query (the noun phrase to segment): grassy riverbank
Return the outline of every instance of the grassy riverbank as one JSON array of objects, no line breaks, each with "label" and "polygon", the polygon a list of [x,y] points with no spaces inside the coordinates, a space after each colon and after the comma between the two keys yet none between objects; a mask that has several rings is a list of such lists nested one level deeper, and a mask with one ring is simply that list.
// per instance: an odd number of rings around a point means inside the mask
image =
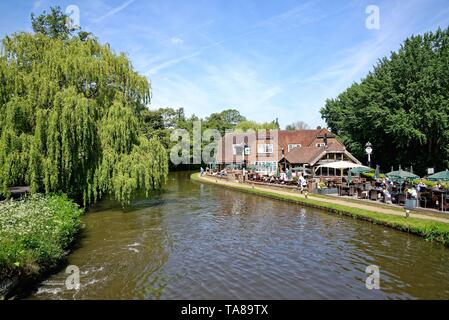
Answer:
[{"label": "grassy riverbank", "polygon": [[394,228],[402,231],[421,236],[430,241],[437,241],[449,246],[449,219],[448,223],[437,221],[430,219],[414,218],[412,212],[412,217],[407,218],[404,216],[381,213],[379,207],[373,206],[368,210],[355,207],[338,203],[333,203],[334,199],[327,197],[325,202],[323,196],[319,197],[315,197],[311,194],[307,199],[297,194],[288,194],[275,190],[268,190],[260,188],[254,188],[250,185],[233,183],[215,182],[215,179],[207,178],[200,178],[199,174],[192,174],[191,179],[195,181],[205,182],[219,185],[262,196],[299,204],[328,211],[337,214],[344,215],[364,220],[369,222]]},{"label": "grassy riverbank", "polygon": [[55,266],[65,257],[67,248],[72,244],[81,226],[81,216],[83,212],[79,207],[65,196],[50,195],[46,196],[35,195],[19,201],[8,201],[0,202],[0,283],[10,279],[24,279],[36,277]]}]

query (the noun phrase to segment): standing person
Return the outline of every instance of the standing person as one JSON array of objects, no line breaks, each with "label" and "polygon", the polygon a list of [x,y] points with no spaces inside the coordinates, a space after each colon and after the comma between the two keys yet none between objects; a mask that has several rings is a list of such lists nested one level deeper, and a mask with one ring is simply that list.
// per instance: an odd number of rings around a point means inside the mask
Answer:
[{"label": "standing person", "polygon": [[298,181],[298,184],[300,188],[301,194],[307,186],[307,182],[305,178],[301,175]]}]

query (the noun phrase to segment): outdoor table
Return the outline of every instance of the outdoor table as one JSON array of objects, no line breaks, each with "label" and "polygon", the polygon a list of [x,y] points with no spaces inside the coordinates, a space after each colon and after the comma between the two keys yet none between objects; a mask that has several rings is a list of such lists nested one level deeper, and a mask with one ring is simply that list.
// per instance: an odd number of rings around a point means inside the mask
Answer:
[{"label": "outdoor table", "polygon": [[434,195],[438,200],[438,210],[439,210],[443,211],[448,209],[448,204],[449,194],[447,190],[435,189],[435,188],[431,190],[432,194],[432,199],[434,199]]},{"label": "outdoor table", "polygon": [[370,200],[374,200],[376,201],[378,200],[378,196],[380,192],[382,195],[383,190],[378,188],[374,188],[370,190],[369,191],[369,198]]},{"label": "outdoor table", "polygon": [[339,187],[339,195],[342,196],[346,195],[349,196],[353,196],[354,194],[354,186],[346,186],[344,185]]}]

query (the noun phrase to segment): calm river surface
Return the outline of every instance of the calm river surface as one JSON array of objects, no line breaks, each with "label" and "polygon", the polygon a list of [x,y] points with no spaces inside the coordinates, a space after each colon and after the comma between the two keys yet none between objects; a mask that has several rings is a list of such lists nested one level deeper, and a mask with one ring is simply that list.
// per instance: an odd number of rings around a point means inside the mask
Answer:
[{"label": "calm river surface", "polygon": [[[68,257],[68,264],[78,266],[81,272],[79,292],[65,289],[65,269],[42,283],[30,299],[337,299],[434,298],[449,299],[449,249],[441,245],[429,243],[420,238],[376,225],[291,204],[190,181],[190,173],[171,173],[164,192],[151,198],[134,202],[132,210],[124,212],[115,204],[106,201],[101,203],[84,217],[85,231],[78,248]],[[368,265],[380,266],[380,290],[368,290],[365,285],[366,276],[365,270]]]}]

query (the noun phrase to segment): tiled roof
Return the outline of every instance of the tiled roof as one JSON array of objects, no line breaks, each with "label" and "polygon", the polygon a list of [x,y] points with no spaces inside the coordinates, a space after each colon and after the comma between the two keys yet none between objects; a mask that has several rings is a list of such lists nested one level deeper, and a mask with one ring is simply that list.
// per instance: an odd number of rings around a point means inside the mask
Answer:
[{"label": "tiled roof", "polygon": [[309,130],[283,131],[279,131],[279,140],[281,145],[296,144],[300,144],[304,147],[308,147],[314,142],[318,135],[331,134],[327,129],[318,129],[314,130]]},{"label": "tiled roof", "polygon": [[339,143],[331,143],[324,147],[319,147],[313,146],[296,148],[286,154],[285,158],[288,162],[296,164],[311,164],[321,153],[326,152],[345,152],[346,150],[344,146]]}]

